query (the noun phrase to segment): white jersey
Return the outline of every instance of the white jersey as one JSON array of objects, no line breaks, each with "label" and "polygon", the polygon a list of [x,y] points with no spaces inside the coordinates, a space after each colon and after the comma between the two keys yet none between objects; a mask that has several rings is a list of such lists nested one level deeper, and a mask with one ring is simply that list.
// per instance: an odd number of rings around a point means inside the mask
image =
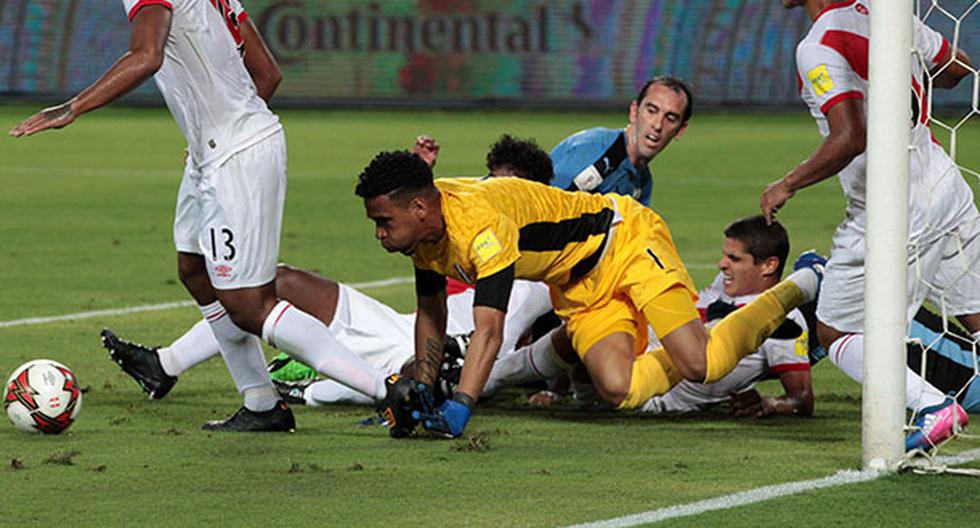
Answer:
[{"label": "white jersey", "polygon": [[[671,412],[688,412],[702,409],[712,404],[729,400],[732,394],[744,392],[766,377],[777,376],[784,372],[810,369],[808,354],[808,328],[802,313],[795,309],[787,315],[787,320],[797,324],[803,333],[794,338],[780,338],[772,337],[763,342],[758,350],[740,360],[734,369],[719,381],[709,384],[682,381],[665,394],[651,398],[641,407],[641,411],[654,413]],[[711,285],[700,292],[697,307],[709,326],[717,322],[726,314],[756,298],[759,294],[742,296],[731,298],[724,293],[720,272]]]},{"label": "white jersey", "polygon": [[[928,127],[929,107],[924,91],[926,75],[923,65],[933,68],[949,48],[949,43],[938,33],[916,19],[914,23],[914,46],[922,56],[912,56],[912,86],[913,120],[911,128],[912,159],[910,165],[910,235],[912,240],[933,240],[955,225],[965,212],[973,207],[973,193],[944,150],[933,137]],[[867,113],[868,75],[869,9],[866,3],[852,1],[829,7],[816,18],[810,31],[797,47],[796,56],[801,97],[809,107],[821,134],[825,137],[830,133],[826,113],[837,103],[850,99],[862,100]],[[855,220],[858,229],[863,232],[865,224],[866,183],[866,154],[861,154],[839,173],[839,178],[848,202],[847,216]]]},{"label": "white jersey", "polygon": [[257,94],[255,86],[243,62],[243,40],[238,29],[247,16],[238,0],[121,0],[131,21],[140,9],[148,5],[162,5],[172,11],[171,27],[164,49],[164,62],[153,78],[173,117],[187,140],[190,157],[198,171],[222,163],[234,154],[282,129],[279,121]]}]

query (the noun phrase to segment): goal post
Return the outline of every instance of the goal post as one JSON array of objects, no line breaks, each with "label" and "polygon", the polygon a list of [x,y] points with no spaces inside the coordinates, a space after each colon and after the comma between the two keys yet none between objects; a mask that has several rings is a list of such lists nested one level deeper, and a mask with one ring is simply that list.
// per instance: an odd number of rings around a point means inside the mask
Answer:
[{"label": "goal post", "polygon": [[862,462],[865,469],[896,471],[904,457],[905,388],[906,384],[907,276],[910,124],[911,120],[912,0],[893,0],[870,11],[869,82],[867,133],[867,209],[865,311],[865,355],[862,406]]}]

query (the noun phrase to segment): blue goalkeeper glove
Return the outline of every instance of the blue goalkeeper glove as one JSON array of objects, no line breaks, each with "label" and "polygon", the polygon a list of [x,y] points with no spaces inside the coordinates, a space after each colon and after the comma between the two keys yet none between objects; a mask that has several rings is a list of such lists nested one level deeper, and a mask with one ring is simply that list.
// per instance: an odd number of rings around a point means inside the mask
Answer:
[{"label": "blue goalkeeper glove", "polygon": [[427,413],[415,411],[412,416],[420,421],[425,429],[434,432],[453,438],[460,436],[471,417],[473,400],[466,395],[458,392],[452,399],[446,401],[432,413]]}]

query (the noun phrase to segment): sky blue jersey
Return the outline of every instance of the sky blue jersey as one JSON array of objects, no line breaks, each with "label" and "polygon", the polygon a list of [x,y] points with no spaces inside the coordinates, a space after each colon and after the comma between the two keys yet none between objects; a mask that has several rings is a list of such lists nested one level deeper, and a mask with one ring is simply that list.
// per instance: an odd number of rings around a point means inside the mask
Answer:
[{"label": "sky blue jersey", "polygon": [[623,129],[611,129],[598,127],[577,132],[556,145],[550,154],[555,174],[550,185],[568,190],[579,190],[600,193],[614,193],[633,197],[649,207],[652,189],[652,176],[647,166],[639,168],[633,166],[626,151],[626,136]]}]

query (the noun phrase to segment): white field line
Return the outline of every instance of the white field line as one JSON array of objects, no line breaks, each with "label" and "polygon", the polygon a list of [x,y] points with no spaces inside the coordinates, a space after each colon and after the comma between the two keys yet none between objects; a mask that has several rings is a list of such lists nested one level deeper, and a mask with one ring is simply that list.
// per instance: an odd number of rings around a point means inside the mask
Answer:
[{"label": "white field line", "polygon": [[[873,480],[889,474],[869,471],[842,470],[834,475],[825,478],[766,486],[719,497],[686,504],[677,505],[618,518],[575,525],[569,528],[622,528],[658,522],[669,519],[697,515],[712,511],[723,510],[814,490],[835,487]],[[937,457],[936,462],[943,465],[949,466],[962,464],[980,459],[980,449],[973,449],[956,455]]]},{"label": "white field line", "polygon": [[[194,301],[182,301],[114,309],[100,310],[53,316],[28,318],[8,321],[0,321],[0,329],[11,327],[43,324],[55,322],[125,315],[144,312],[160,311],[191,306],[195,305]],[[354,289],[370,289],[414,282],[414,277],[397,277],[393,278],[367,282],[348,284]]]}]

